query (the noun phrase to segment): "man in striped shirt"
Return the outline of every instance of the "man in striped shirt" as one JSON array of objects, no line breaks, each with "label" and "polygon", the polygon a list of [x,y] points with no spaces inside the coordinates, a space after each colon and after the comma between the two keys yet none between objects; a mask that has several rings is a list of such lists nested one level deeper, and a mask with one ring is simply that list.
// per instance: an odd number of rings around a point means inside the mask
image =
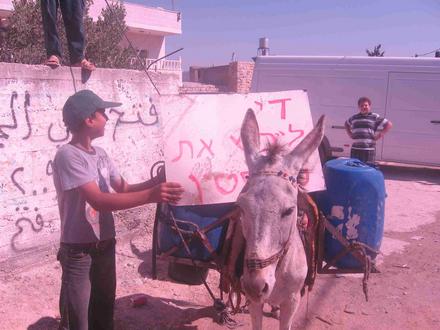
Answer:
[{"label": "man in striped shirt", "polygon": [[375,160],[376,146],[376,141],[383,137],[392,127],[392,123],[388,120],[370,111],[371,107],[371,100],[366,97],[361,97],[358,101],[359,112],[348,119],[345,123],[345,128],[349,136],[354,140],[351,149],[351,158],[356,158],[362,161],[362,162],[374,164]]}]

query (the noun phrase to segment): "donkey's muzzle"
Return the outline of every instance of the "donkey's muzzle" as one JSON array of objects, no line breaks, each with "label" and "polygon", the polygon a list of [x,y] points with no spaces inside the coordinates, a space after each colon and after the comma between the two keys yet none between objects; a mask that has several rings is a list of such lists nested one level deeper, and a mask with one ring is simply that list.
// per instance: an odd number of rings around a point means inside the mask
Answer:
[{"label": "donkey's muzzle", "polygon": [[253,298],[257,300],[261,298],[268,293],[269,289],[269,284],[265,281],[264,277],[258,275],[254,276],[250,276],[246,277],[242,283],[244,290],[246,294]]}]

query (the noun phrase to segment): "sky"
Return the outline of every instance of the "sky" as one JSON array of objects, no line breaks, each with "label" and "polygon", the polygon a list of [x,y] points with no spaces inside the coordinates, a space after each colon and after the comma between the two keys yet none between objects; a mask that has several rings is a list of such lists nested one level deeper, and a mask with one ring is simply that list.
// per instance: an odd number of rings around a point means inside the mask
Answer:
[{"label": "sky", "polygon": [[256,55],[259,37],[268,37],[271,55],[365,56],[367,48],[372,50],[376,44],[381,44],[386,56],[410,56],[427,53],[440,48],[440,0],[249,0],[129,0],[129,2],[140,3],[147,6],[173,9],[182,13],[182,35],[166,38],[166,53],[171,52],[181,47],[185,48],[180,53],[185,71],[190,66],[207,66],[228,64],[232,59],[249,61]]}]

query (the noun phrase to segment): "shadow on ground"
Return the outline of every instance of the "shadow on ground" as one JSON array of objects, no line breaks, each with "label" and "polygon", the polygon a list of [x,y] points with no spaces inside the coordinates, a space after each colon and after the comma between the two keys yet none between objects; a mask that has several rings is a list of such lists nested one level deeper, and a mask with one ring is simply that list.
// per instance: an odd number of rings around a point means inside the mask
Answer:
[{"label": "shadow on ground", "polygon": [[130,247],[131,251],[138,259],[142,261],[139,265],[138,268],[138,273],[144,278],[148,278],[152,279],[152,250],[150,249],[143,251],[142,251],[131,242],[130,243]]},{"label": "shadow on ground", "polygon": [[[217,314],[212,306],[206,307],[195,307],[186,301],[163,298],[142,294],[137,294],[119,298],[116,300],[115,311],[115,330],[134,330],[157,329],[197,329],[197,326],[190,324],[198,319],[205,318],[212,319],[212,323],[217,318]],[[36,322],[28,326],[27,330],[56,330],[59,326],[59,320],[51,317],[42,317]],[[141,301],[138,307],[134,307],[133,301]]]},{"label": "shadow on ground", "polygon": [[[216,315],[214,308],[212,306],[206,307],[195,307],[186,301],[155,297],[143,294],[131,295],[117,299],[115,313],[115,330],[119,330],[167,329],[197,329],[197,326],[191,325],[192,322],[202,318],[211,318],[214,322]],[[133,300],[141,300],[146,303],[138,307],[133,307]]]},{"label": "shadow on ground", "polygon": [[417,182],[428,185],[440,185],[440,169],[428,168],[404,167],[394,166],[380,165],[379,169],[383,172],[385,179],[388,179],[402,181],[408,181]]},{"label": "shadow on ground", "polygon": [[57,319],[50,317],[42,317],[36,322],[28,326],[27,330],[57,330],[59,326],[59,319]]},{"label": "shadow on ground", "polygon": [[[175,268],[174,272],[180,272],[176,278],[171,278],[170,275],[169,265],[169,261],[163,260],[157,257],[156,265],[157,269],[156,270],[156,280],[174,283],[194,284],[197,285],[201,284],[201,281],[197,272],[191,270],[193,266],[189,266],[181,265],[186,268]],[[139,265],[137,271],[141,277],[150,279],[154,279],[153,275],[152,266],[152,258],[153,254],[151,249],[149,249],[142,251],[138,248],[131,242],[130,243],[131,251],[138,259],[142,261]],[[187,277],[186,281],[184,280],[180,281],[178,280],[183,278]],[[206,280],[206,273],[204,277]]]}]

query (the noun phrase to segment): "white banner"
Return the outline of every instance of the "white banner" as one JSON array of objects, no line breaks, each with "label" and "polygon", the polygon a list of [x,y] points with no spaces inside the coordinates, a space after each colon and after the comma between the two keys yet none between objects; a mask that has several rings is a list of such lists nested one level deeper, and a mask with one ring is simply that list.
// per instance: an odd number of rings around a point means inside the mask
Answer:
[{"label": "white banner", "polygon": [[[300,142],[313,126],[307,95],[306,91],[286,91],[282,92],[238,94],[216,94],[161,96],[160,111],[163,120],[164,138],[164,148],[167,180],[181,183],[186,189],[180,205],[192,205],[234,202],[246,181],[247,171],[240,135],[241,124],[248,108],[252,108],[256,114],[260,130],[261,149],[266,148],[268,142],[272,143],[279,139],[283,144],[287,144],[290,150]],[[306,187],[309,192],[325,189],[318,151],[311,158],[310,179]]]}]

